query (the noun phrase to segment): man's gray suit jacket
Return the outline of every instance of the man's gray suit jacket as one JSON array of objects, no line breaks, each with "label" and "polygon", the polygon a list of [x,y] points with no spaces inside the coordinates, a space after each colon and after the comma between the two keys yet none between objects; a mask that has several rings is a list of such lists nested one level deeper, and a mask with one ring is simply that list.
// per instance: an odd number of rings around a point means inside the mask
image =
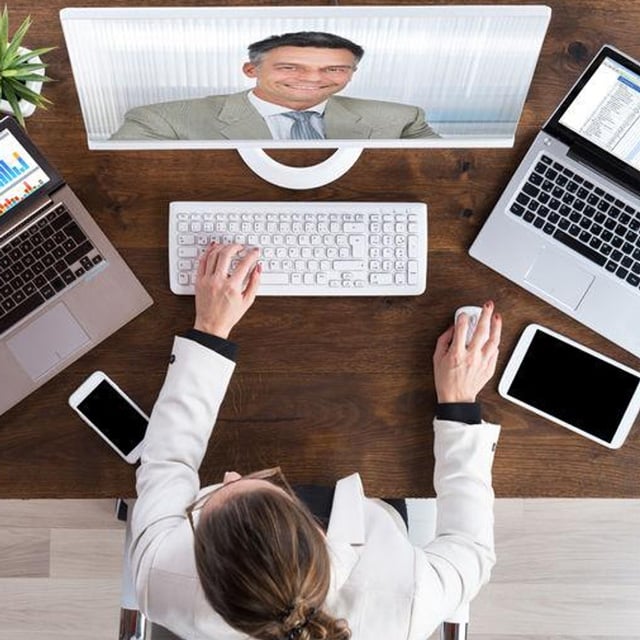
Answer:
[{"label": "man's gray suit jacket", "polygon": [[[272,136],[266,122],[253,106],[247,97],[248,91],[238,93],[154,104],[135,108],[126,113],[124,123],[110,138],[116,140],[160,139],[199,140],[271,140]],[[326,139],[387,139],[440,137],[426,124],[423,108],[382,101],[333,96],[327,100],[324,116]]]}]

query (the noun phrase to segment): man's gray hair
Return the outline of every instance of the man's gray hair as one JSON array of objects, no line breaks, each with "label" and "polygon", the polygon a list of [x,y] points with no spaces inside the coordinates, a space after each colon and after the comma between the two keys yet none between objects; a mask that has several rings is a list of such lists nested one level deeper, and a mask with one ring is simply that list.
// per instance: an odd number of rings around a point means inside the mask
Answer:
[{"label": "man's gray hair", "polygon": [[257,65],[261,62],[264,54],[273,49],[286,46],[299,47],[306,47],[336,49],[347,49],[354,55],[356,65],[360,60],[364,53],[364,48],[345,38],[330,33],[307,31],[303,31],[271,36],[263,40],[250,44],[248,48],[249,58],[250,62]]}]

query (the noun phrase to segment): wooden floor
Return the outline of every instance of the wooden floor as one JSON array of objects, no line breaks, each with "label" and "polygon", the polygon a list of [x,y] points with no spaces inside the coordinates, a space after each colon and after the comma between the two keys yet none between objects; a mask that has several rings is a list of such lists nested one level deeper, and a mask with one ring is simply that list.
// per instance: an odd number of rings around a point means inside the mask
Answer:
[{"label": "wooden floor", "polygon": [[[472,605],[469,637],[473,640],[589,640],[599,638],[610,640],[640,640],[640,500],[542,499],[500,499],[496,508],[496,534],[498,561],[492,580]],[[0,500],[0,640],[69,640],[73,639],[116,640],[124,532],[122,524],[115,520],[113,500]]]}]

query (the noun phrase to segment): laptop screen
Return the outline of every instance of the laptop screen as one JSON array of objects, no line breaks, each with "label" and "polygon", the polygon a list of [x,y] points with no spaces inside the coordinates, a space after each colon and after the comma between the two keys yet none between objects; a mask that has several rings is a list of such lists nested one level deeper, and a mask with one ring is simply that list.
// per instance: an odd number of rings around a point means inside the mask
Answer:
[{"label": "laptop screen", "polygon": [[0,131],[0,216],[4,215],[8,210],[16,206],[49,183],[52,179],[20,143],[9,129]]},{"label": "laptop screen", "polygon": [[607,56],[600,64],[588,81],[560,118],[559,123],[576,132],[595,145],[634,167],[640,170],[640,75]]},{"label": "laptop screen", "polygon": [[640,64],[611,46],[604,45],[542,129],[571,147],[569,155],[594,167],[600,172],[640,194]]}]

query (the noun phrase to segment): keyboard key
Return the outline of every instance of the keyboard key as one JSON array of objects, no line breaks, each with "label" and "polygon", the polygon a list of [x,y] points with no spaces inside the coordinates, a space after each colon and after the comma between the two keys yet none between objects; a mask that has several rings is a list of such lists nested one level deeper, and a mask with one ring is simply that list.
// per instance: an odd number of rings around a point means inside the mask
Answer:
[{"label": "keyboard key", "polygon": [[525,213],[525,208],[520,204],[516,202],[515,202],[511,205],[510,210],[512,212],[517,216],[521,216]]},{"label": "keyboard key", "polygon": [[285,285],[289,283],[289,275],[285,273],[263,272],[260,278],[262,284],[271,285]]},{"label": "keyboard key", "polygon": [[553,235],[554,238],[590,260],[601,266],[605,265],[606,258],[596,251],[585,245],[575,238],[561,230],[557,230]]},{"label": "keyboard key", "polygon": [[51,227],[55,230],[59,230],[69,223],[73,222],[73,220],[68,212],[64,211],[61,215],[56,216],[51,222]]},{"label": "keyboard key", "polygon": [[365,269],[365,262],[360,260],[352,261],[354,260],[339,260],[333,262],[333,269],[337,271],[346,271],[351,270],[360,271]]},{"label": "keyboard key", "polygon": [[388,285],[392,284],[393,280],[393,275],[389,273],[370,273],[370,283],[376,285]]},{"label": "keyboard key", "polygon": [[74,274],[68,269],[65,270],[65,271],[61,273],[61,276],[63,280],[66,284],[71,284],[76,278]]},{"label": "keyboard key", "polygon": [[[535,173],[531,174],[528,180],[534,185],[540,185],[543,181],[543,176],[538,173]],[[544,171],[544,166],[543,169]]]},{"label": "keyboard key", "polygon": [[75,221],[73,221],[65,227],[64,230],[68,237],[72,238],[76,243],[76,244],[80,244],[86,240],[86,237],[84,233],[80,228]]},{"label": "keyboard key", "polygon": [[93,250],[93,245],[89,241],[85,241],[66,256],[65,258],[67,265],[71,265],[76,262],[81,258]]}]

